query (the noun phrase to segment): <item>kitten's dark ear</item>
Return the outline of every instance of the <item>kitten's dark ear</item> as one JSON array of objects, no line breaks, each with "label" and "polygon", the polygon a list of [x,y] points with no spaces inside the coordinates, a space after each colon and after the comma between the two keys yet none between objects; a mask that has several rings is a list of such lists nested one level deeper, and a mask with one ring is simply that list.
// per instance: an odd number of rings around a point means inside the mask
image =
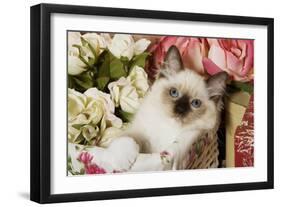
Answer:
[{"label": "kitten's dark ear", "polygon": [[160,76],[167,76],[172,75],[183,69],[183,65],[180,53],[177,47],[175,46],[171,46],[168,50],[166,55],[164,61],[163,67],[161,71]]},{"label": "kitten's dark ear", "polygon": [[224,94],[226,86],[226,82],[228,78],[228,74],[225,72],[221,72],[211,77],[207,80],[207,86],[209,94],[209,97],[215,101],[216,103]]}]

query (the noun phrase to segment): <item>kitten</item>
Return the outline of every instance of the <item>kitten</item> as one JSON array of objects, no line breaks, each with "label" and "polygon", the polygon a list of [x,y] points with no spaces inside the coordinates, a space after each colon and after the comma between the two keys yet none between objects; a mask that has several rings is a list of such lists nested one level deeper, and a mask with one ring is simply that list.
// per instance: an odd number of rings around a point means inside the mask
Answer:
[{"label": "kitten", "polygon": [[157,80],[153,84],[144,99],[129,128],[122,137],[114,140],[109,148],[114,150],[116,155],[111,162],[118,162],[113,165],[116,167],[121,164],[125,168],[129,168],[135,160],[139,152],[144,153],[164,153],[172,163],[171,169],[183,169],[186,167],[188,150],[200,135],[211,130],[217,130],[219,122],[220,112],[222,105],[222,98],[226,84],[227,76],[225,72],[215,75],[205,81],[203,77],[191,70],[184,68],[182,62],[178,49],[174,46],[169,48],[165,58],[165,62]]}]

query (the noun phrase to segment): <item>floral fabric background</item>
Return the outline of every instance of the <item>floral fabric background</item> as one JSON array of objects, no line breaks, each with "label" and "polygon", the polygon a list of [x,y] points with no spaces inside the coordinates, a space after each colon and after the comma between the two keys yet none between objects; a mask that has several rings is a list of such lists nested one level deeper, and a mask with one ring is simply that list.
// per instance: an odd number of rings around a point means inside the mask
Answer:
[{"label": "floral fabric background", "polygon": [[[68,32],[67,36],[68,40],[68,69],[68,164],[68,175],[97,174],[119,172],[113,169],[109,172],[97,165],[93,159],[95,155],[91,153],[91,148],[96,146],[103,147],[127,128],[150,86],[157,77],[165,56],[170,46],[174,45],[179,49],[185,67],[194,70],[201,75],[207,78],[221,71],[226,71],[231,79],[228,84],[225,102],[226,109],[224,114],[226,122],[222,121],[222,127],[226,133],[218,133],[224,149],[226,155],[222,160],[220,167],[254,166],[254,157],[253,153],[254,141],[253,131],[254,127],[253,118],[254,114],[253,107],[253,89],[254,67],[253,63],[254,45],[254,40],[244,40],[213,38],[166,36],[140,35],[82,32]],[[190,150],[190,163],[200,155],[209,142],[207,137],[197,141]],[[233,120],[236,113],[242,114],[240,118]],[[233,110],[226,110],[230,104]]]}]

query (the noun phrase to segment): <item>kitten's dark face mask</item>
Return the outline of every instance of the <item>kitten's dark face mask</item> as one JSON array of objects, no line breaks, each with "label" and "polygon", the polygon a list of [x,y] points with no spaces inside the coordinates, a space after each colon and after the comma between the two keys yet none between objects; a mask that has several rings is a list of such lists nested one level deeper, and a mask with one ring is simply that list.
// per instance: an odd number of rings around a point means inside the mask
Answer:
[{"label": "kitten's dark face mask", "polygon": [[191,121],[199,118],[204,114],[206,110],[206,106],[203,100],[197,99],[199,98],[194,98],[189,94],[187,90],[183,90],[186,88],[183,88],[182,90],[175,88],[177,87],[173,87],[165,89],[164,96],[163,96],[166,108],[171,117],[181,121],[183,123],[187,123]]},{"label": "kitten's dark face mask", "polygon": [[184,95],[178,99],[174,102],[174,111],[175,115],[180,116],[186,116],[189,111],[191,110],[189,97],[186,95]]}]

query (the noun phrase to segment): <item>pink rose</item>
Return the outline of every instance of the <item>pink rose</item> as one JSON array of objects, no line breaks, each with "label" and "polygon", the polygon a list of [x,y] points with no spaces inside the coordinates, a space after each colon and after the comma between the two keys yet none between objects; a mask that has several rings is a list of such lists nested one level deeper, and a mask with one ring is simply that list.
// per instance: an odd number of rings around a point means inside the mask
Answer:
[{"label": "pink rose", "polygon": [[225,71],[235,80],[244,82],[249,81],[253,79],[253,56],[254,52],[253,45],[253,40],[244,40],[222,39],[207,39],[210,48],[209,49],[208,56],[203,59],[203,64],[206,71],[211,75],[213,75],[221,71]]},{"label": "pink rose", "polygon": [[182,53],[182,58],[184,66],[190,69],[197,71],[199,74],[204,75],[205,73],[204,67],[203,64],[203,59],[207,56],[208,52],[208,44],[205,38],[191,38],[190,37],[189,42],[186,47],[183,54]]},{"label": "pink rose", "polygon": [[158,43],[154,44],[149,50],[152,54],[152,56],[149,61],[147,71],[150,77],[151,78],[155,78],[160,68],[163,63],[164,59],[169,48],[174,45],[178,48],[182,57],[184,66],[194,70],[201,74],[204,74],[204,69],[202,61],[203,61],[203,58],[207,56],[208,48],[207,42],[204,38],[182,37],[170,36],[166,36],[159,39]]}]

